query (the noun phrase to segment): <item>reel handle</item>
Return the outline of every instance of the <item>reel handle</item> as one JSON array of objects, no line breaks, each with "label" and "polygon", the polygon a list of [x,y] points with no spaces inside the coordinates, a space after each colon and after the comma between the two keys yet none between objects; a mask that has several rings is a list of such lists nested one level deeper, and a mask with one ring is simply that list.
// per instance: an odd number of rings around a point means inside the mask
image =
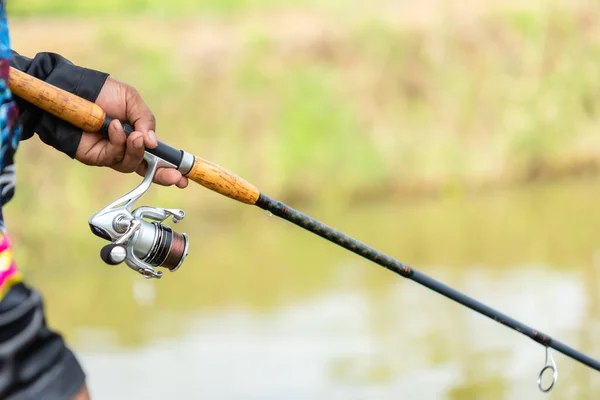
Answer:
[{"label": "reel handle", "polygon": [[101,259],[107,264],[112,265],[117,265],[125,261],[127,255],[125,247],[122,245],[114,243],[106,245],[101,249],[100,254]]},{"label": "reel handle", "polygon": [[[11,66],[8,81],[9,88],[13,94],[47,112],[87,132],[97,132],[108,134],[108,127],[112,120],[100,106],[83,98],[27,74]],[[155,149],[146,149],[147,152],[171,164],[191,180],[217,193],[246,204],[254,205],[258,200],[260,193],[256,187],[235,174],[216,164],[172,147],[160,141]],[[133,127],[128,124],[123,124],[127,135],[133,131]]]}]

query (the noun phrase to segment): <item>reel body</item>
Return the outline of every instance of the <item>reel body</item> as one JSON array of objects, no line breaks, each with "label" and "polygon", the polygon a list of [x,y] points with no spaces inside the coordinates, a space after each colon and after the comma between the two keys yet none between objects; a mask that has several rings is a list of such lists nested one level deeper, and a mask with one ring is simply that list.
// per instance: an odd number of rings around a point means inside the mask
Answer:
[{"label": "reel body", "polygon": [[162,278],[162,271],[156,271],[154,267],[163,267],[172,272],[179,268],[188,254],[189,242],[188,236],[184,233],[181,234],[161,223],[170,217],[174,223],[180,222],[185,216],[184,211],[179,209],[168,209],[142,206],[132,211],[131,207],[150,187],[155,174],[159,167],[170,167],[175,168],[175,166],[147,152],[144,157],[148,164],[147,172],[142,182],[134,189],[96,213],[88,221],[90,228],[95,235],[111,242],[100,250],[100,255],[103,261],[110,265],[117,265],[123,262],[131,268],[147,278]]}]

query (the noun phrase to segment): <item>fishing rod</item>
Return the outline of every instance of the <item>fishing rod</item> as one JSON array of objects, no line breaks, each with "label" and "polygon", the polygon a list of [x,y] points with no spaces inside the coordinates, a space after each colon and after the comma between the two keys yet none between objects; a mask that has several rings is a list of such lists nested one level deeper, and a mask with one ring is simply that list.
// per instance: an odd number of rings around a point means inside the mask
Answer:
[{"label": "fishing rod", "polygon": [[[88,222],[93,233],[111,243],[101,249],[100,256],[105,263],[112,265],[123,263],[147,278],[161,278],[162,272],[154,269],[160,267],[173,272],[179,268],[188,254],[189,236],[177,232],[162,223],[170,217],[175,224],[186,216],[183,210],[141,206],[132,211],[131,206],[150,188],[157,169],[161,167],[175,168],[190,180],[217,193],[244,204],[255,206],[296,225],[371,261],[403,277],[416,282],[442,295],[526,336],[545,347],[545,363],[538,376],[538,388],[547,394],[554,386],[558,377],[558,370],[549,348],[553,349],[600,372],[600,362],[536,329],[532,328],[401,262],[270,197],[241,177],[214,163],[159,141],[157,148],[145,150],[144,158],[148,163],[148,168],[142,182],[134,189],[108,205],[93,215]],[[108,127],[112,120],[98,105],[11,67],[9,78],[9,87],[13,94],[38,107],[85,131],[108,134]],[[552,381],[548,387],[542,387],[542,376],[548,370],[552,371]],[[135,129],[124,122],[123,126],[127,135]]]}]

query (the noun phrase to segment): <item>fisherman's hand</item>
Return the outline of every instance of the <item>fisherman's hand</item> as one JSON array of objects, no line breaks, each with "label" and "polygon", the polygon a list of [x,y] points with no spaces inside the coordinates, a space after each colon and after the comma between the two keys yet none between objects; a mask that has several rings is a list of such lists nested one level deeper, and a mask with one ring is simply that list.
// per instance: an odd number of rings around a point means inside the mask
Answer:
[{"label": "fisherman's hand", "polygon": [[[99,133],[84,132],[74,158],[86,165],[108,167],[123,173],[135,172],[143,176],[147,169],[147,164],[144,158],[145,147],[151,149],[156,148],[158,140],[154,131],[156,127],[155,117],[136,89],[109,76],[100,92],[96,102],[113,120],[109,128],[109,137]],[[164,186],[176,185],[180,188],[185,188],[188,184],[188,179],[175,169],[171,168],[159,168],[155,175],[154,182]],[[135,130],[127,138],[119,120],[128,121],[133,125]]]}]

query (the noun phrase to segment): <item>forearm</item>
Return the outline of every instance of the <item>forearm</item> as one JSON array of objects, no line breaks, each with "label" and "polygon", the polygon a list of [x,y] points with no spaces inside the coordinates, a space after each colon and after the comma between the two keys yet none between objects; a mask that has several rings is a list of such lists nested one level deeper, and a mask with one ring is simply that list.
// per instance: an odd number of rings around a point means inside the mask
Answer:
[{"label": "forearm", "polygon": [[[95,102],[109,74],[82,67],[77,66],[65,58],[55,53],[47,52],[38,53],[32,58],[23,56],[12,50],[11,66],[32,76],[93,102]],[[74,159],[82,134],[81,130],[73,126],[19,98],[15,97],[19,110],[19,115],[22,128],[21,140],[29,139],[36,132],[42,141]]]}]

